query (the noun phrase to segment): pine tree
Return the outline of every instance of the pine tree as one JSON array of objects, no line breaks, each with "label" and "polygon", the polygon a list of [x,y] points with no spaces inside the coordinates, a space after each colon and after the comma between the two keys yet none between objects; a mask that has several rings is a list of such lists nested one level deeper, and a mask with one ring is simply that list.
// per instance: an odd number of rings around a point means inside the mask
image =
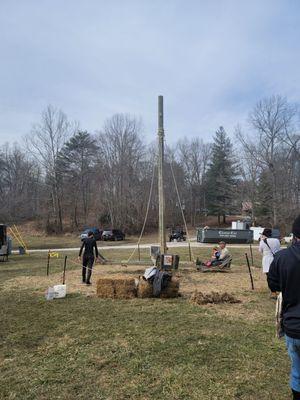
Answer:
[{"label": "pine tree", "polygon": [[223,127],[220,127],[216,132],[213,145],[212,146],[212,151],[211,162],[206,176],[207,198],[207,207],[210,215],[218,215],[218,221],[220,225],[220,217],[223,216],[223,223],[226,223],[226,215],[232,212],[236,207],[235,197],[237,182],[237,169],[236,162],[234,157],[232,144]]}]

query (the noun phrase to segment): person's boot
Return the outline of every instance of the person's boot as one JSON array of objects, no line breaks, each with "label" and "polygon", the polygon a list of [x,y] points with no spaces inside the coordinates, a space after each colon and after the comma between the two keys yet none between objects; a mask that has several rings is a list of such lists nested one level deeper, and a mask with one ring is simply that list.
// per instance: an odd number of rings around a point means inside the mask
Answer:
[{"label": "person's boot", "polygon": [[87,268],[83,267],[82,272],[82,283],[86,283],[86,269]]},{"label": "person's boot", "polygon": [[86,283],[87,285],[91,285],[90,279],[91,277],[92,272],[91,269],[88,269]]},{"label": "person's boot", "polygon": [[300,398],[300,392],[295,391],[292,389],[293,396],[293,400],[299,400]]}]

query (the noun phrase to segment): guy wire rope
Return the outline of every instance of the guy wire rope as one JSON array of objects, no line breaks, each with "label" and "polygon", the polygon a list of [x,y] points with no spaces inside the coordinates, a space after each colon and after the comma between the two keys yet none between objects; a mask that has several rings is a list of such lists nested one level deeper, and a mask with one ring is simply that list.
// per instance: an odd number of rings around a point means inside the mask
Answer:
[{"label": "guy wire rope", "polygon": [[139,247],[141,239],[144,233],[145,228],[148,217],[148,215],[150,207],[151,200],[153,189],[155,173],[155,170],[156,166],[154,162],[153,165],[152,178],[151,183],[150,190],[147,204],[146,213],[144,221],[140,235],[136,246],[128,259],[125,264],[129,263],[129,262],[132,258]]},{"label": "guy wire rope", "polygon": [[190,242],[190,238],[187,226],[186,221],[183,210],[180,197],[178,188],[174,173],[173,166],[172,167],[173,162],[171,160],[170,164],[172,175],[175,187],[181,212],[185,228],[187,236],[189,248],[189,250],[193,260],[195,261],[195,259],[192,248]]}]

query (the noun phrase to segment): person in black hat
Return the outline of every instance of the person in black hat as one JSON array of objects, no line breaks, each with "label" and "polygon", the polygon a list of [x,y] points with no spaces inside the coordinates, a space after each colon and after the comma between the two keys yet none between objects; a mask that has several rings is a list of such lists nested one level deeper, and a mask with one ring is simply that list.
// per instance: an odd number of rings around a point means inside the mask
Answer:
[{"label": "person in black hat", "polygon": [[82,261],[82,282],[88,284],[86,285],[91,285],[90,278],[91,278],[93,265],[94,265],[95,257],[95,255],[98,260],[99,255],[98,251],[97,244],[92,231],[88,231],[88,237],[83,239],[79,254],[79,261],[81,258],[83,250],[84,250]]},{"label": "person in black hat", "polygon": [[290,385],[293,393],[293,399],[300,399],[300,288],[300,214],[295,220],[292,227],[292,232],[294,236],[293,241],[291,246],[276,253],[270,266],[269,273],[267,278],[269,287],[272,292],[282,292],[282,297],[281,328],[285,335],[287,348],[291,361]]},{"label": "person in black hat", "polygon": [[[280,249],[280,241],[276,238],[272,238],[272,229],[268,228],[265,228],[262,233],[260,239],[259,247],[259,251],[262,255],[262,268],[263,272],[267,277],[269,270],[270,266],[274,258],[274,256]],[[271,293],[271,298],[277,298],[277,294],[275,293]]]}]

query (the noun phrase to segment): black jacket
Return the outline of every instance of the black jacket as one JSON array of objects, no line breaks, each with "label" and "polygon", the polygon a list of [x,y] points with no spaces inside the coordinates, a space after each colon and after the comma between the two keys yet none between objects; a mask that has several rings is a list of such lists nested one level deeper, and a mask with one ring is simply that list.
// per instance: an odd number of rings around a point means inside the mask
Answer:
[{"label": "black jacket", "polygon": [[283,328],[286,335],[295,338],[300,339],[300,242],[297,242],[288,248],[282,250],[275,254],[273,262],[271,264],[268,275],[268,285],[272,292],[278,291],[282,291],[283,303],[282,313],[283,321]]},{"label": "black jacket", "polygon": [[92,237],[90,238],[85,238],[83,239],[79,254],[80,257],[84,248],[84,257],[94,257],[94,248],[96,257],[98,257],[98,253],[97,244],[94,238]]}]

